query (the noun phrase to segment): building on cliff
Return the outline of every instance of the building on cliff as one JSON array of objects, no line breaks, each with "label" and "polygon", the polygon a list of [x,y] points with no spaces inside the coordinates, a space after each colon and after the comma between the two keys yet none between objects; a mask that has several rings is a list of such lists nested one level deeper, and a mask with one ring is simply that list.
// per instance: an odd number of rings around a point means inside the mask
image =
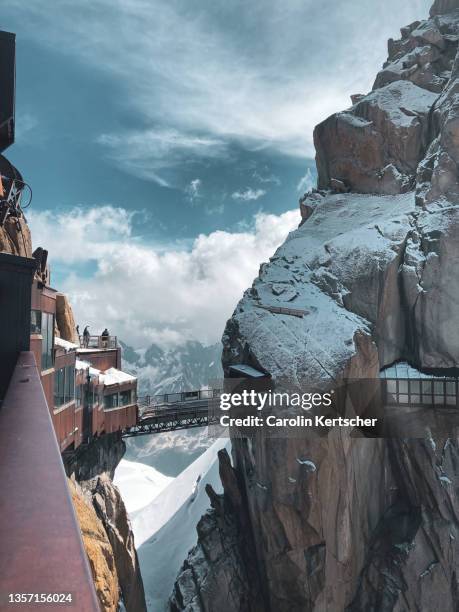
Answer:
[{"label": "building on cliff", "polygon": [[[117,498],[108,476],[102,473],[97,483],[99,512],[74,483],[71,499],[63,466],[63,457],[67,460],[86,447],[111,446],[104,454],[118,457],[122,444],[120,431],[137,423],[137,379],[121,371],[121,349],[115,336],[92,337],[84,346],[76,335],[72,311],[66,297],[51,287],[47,251],[41,247],[32,252],[31,235],[22,209],[30,203],[30,191],[18,170],[0,154],[0,482],[2,489],[0,532],[0,609],[16,604],[23,610],[34,609],[39,603],[44,610],[61,603],[71,610],[94,612],[101,610],[117,611],[120,590],[127,610],[144,610],[144,599],[132,536],[122,501]],[[15,38],[13,34],[0,32],[0,80],[3,86],[0,101],[0,153],[14,142]],[[110,510],[101,507],[110,493]]]},{"label": "building on cliff", "polygon": [[[4,333],[10,336],[13,344],[15,335],[24,336],[23,348],[33,352],[61,451],[72,451],[84,443],[88,443],[96,436],[116,432],[137,423],[137,379],[121,371],[121,351],[116,337],[112,336],[106,338],[91,336],[90,346],[83,346],[63,337],[69,333],[59,323],[67,317],[56,316],[61,295],[49,285],[50,274],[44,250],[40,249],[32,257],[20,257],[14,253],[3,253],[0,262],[0,271],[5,277],[5,282],[9,287],[7,296],[12,305],[7,307],[5,299],[3,307],[15,309],[14,301],[19,299],[21,306],[29,308],[29,316],[15,327],[9,326]],[[29,270],[29,281],[20,287],[21,295],[14,294],[12,290],[16,285],[13,280],[20,269]],[[14,361],[14,354],[10,354],[10,361]],[[26,329],[29,340],[25,340]],[[40,252],[40,259],[35,255]]]}]

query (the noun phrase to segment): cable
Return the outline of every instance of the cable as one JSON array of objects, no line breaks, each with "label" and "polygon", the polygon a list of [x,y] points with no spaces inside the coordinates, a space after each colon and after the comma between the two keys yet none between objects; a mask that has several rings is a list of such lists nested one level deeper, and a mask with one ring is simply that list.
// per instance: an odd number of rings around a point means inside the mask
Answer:
[{"label": "cable", "polygon": [[[31,186],[20,178],[13,178],[0,174],[0,179],[4,178],[12,182],[11,183],[10,196],[13,189],[17,189],[17,196],[15,192],[15,200],[13,201],[3,200],[10,210],[10,217],[13,210],[16,214],[16,230],[21,233],[22,240],[24,251],[24,255],[27,256],[27,247],[23,228],[20,220],[21,218],[26,219],[22,211],[29,207],[33,198],[33,192]],[[30,195],[27,204],[22,205],[21,200],[25,186],[27,187]],[[16,243],[10,232],[6,223],[5,222],[4,228],[14,248]],[[22,183],[22,188],[16,187],[17,183]]]},{"label": "cable", "polygon": [[27,204],[22,204],[20,201],[16,206],[23,210],[27,209],[30,205],[32,201],[33,197],[33,191],[30,185],[21,179],[17,178],[12,178],[6,175],[0,174],[0,179],[6,179],[9,181],[11,181],[13,186],[18,183],[22,183],[22,187],[19,191],[19,195],[22,196],[24,188],[27,188],[29,191],[29,198]]},{"label": "cable", "polygon": [[[25,187],[27,187],[29,191],[30,195],[28,202],[24,205],[25,204],[20,203],[20,208],[23,210],[27,209],[30,205],[32,202],[33,196],[33,192],[31,187],[29,184],[22,181],[21,181]],[[22,196],[22,191],[21,194]]]}]

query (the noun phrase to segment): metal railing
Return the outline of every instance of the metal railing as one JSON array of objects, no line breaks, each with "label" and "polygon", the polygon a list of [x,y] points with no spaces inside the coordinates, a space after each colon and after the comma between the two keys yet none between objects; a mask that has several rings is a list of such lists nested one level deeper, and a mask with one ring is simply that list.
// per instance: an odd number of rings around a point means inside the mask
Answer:
[{"label": "metal railing", "polygon": [[[24,352],[19,355],[0,413],[0,488],[9,493],[1,498],[0,541],[3,549],[0,558],[0,609],[9,609],[8,593],[24,593],[26,584],[28,593],[44,593],[48,594],[69,593],[73,601],[65,600],[65,610],[98,612],[99,608],[88,562],[83,546],[80,529],[76,519],[48,407],[33,353]],[[31,610],[36,600],[28,600],[17,607]],[[52,609],[52,599],[50,603],[42,605],[42,609]],[[46,562],[42,562],[44,549],[47,554]]]},{"label": "metal railing", "polygon": [[215,421],[212,416],[213,415],[206,407],[190,407],[187,409],[168,409],[160,410],[145,415],[136,425],[125,428],[122,432],[122,437],[132,437],[149,434],[153,434],[197,427],[204,427]]},{"label": "metal railing", "polygon": [[117,336],[102,336],[90,335],[88,336],[80,335],[79,338],[80,347],[82,348],[107,349],[115,349],[118,347]]},{"label": "metal railing", "polygon": [[203,389],[197,390],[176,392],[154,395],[138,396],[137,402],[140,411],[144,410],[165,407],[163,408],[170,407],[182,404],[185,405],[197,401],[204,401],[213,399],[219,397],[221,390],[219,389]]},{"label": "metal railing", "polygon": [[221,389],[203,389],[197,390],[177,392],[155,395],[139,396],[137,400],[138,412],[137,425],[125,428],[122,432],[123,437],[129,437],[197,427],[203,427],[215,421],[216,412],[215,408],[221,393]]}]

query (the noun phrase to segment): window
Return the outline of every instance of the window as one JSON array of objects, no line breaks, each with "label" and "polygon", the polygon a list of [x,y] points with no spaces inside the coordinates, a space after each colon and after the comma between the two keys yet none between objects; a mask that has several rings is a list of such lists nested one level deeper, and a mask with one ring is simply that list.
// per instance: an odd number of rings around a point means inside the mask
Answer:
[{"label": "window", "polygon": [[386,380],[387,400],[388,404],[403,404],[433,406],[455,406],[457,395],[457,384],[455,380]]},{"label": "window", "polygon": [[434,384],[434,391],[435,395],[444,395],[444,383],[441,381],[435,381]]},{"label": "window", "polygon": [[31,334],[41,334],[41,316],[42,314],[40,310],[32,310],[31,313]]},{"label": "window", "polygon": [[75,398],[75,368],[71,365],[65,368],[65,401],[68,402]]},{"label": "window", "polygon": [[76,407],[77,407],[81,406],[82,394],[82,386],[80,385],[76,385],[75,390],[75,397]]},{"label": "window", "polygon": [[64,369],[60,369],[55,372],[54,377],[54,406],[57,407],[62,405],[63,401],[63,397],[64,379],[65,373]]},{"label": "window", "polygon": [[455,406],[456,404],[457,391],[456,390],[456,383],[454,380],[450,380],[446,382],[446,404],[451,406]]},{"label": "window", "polygon": [[68,367],[61,368],[56,371],[54,377],[54,403],[55,407],[59,407],[72,401],[75,397],[75,371],[73,366],[66,366]]},{"label": "window", "polygon": [[407,394],[408,392],[408,380],[399,380],[398,383],[398,392],[400,393]]},{"label": "window", "polygon": [[107,409],[115,408],[118,407],[118,393],[114,393],[114,394],[104,396],[104,407]]},{"label": "window", "polygon": [[41,367],[42,371],[51,368],[53,364],[53,351],[54,329],[54,317],[52,314],[43,312],[41,315],[41,324],[42,346],[42,360]]},{"label": "window", "polygon": [[127,391],[122,391],[120,394],[120,405],[122,406],[126,406],[131,404],[132,402],[132,391],[130,390],[125,390]]},{"label": "window", "polygon": [[427,395],[431,395],[432,393],[432,381],[428,380],[430,381],[422,381],[422,390],[423,394]]}]

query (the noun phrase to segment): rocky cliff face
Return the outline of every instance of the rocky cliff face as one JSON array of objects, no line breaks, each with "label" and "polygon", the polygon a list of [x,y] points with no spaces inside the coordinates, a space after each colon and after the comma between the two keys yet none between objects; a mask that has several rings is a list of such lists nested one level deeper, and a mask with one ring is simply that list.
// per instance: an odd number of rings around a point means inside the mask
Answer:
[{"label": "rocky cliff face", "polygon": [[[4,252],[25,257],[32,257],[32,244],[30,231],[25,218],[22,212],[19,208],[15,209],[8,207],[8,213],[0,225],[0,252]],[[1,194],[0,199],[5,200],[8,196],[12,184],[11,179],[23,180],[19,172],[3,155],[0,155],[0,174],[2,178],[0,189]],[[5,207],[3,203],[0,207],[2,209],[0,217],[4,217]]]},{"label": "rocky cliff face", "polygon": [[[459,368],[459,104],[459,0],[436,0],[429,17],[401,29],[401,40],[389,40],[389,57],[369,94],[353,96],[353,106],[321,123],[313,134],[317,151],[318,189],[305,195],[300,203],[302,223],[261,269],[252,287],[247,290],[227,325],[223,339],[225,369],[232,363],[247,363],[271,373],[274,383],[283,380],[310,382],[376,377],[380,368],[403,358],[419,368]],[[233,439],[233,461],[247,523],[236,523],[239,538],[244,535],[254,542],[253,558],[231,556],[232,570],[207,556],[204,591],[196,566],[196,550],[188,559],[187,597],[179,599],[180,577],[172,601],[174,610],[214,610],[212,585],[231,584],[235,575],[241,575],[240,562],[257,566],[267,611],[402,611],[439,609],[452,612],[459,609],[458,562],[459,476],[459,442],[456,431],[449,437],[432,436],[424,440],[354,438],[344,429],[333,428],[322,438],[269,439],[261,429],[253,439]],[[279,306],[305,310],[304,318],[275,314],[260,306]],[[257,610],[257,599],[232,605],[219,604],[220,610]],[[223,526],[213,527],[221,534]]]},{"label": "rocky cliff face", "polygon": [[56,324],[60,337],[67,341],[79,344],[79,340],[76,331],[76,326],[72,308],[70,302],[65,294],[58,293],[56,296]]},{"label": "rocky cliff face", "polygon": [[236,471],[232,467],[226,449],[218,452],[220,477],[225,486],[225,494],[217,495],[211,486],[207,485],[206,489],[212,508],[201,519],[197,526],[198,542],[183,565],[176,581],[170,601],[171,612],[202,610],[238,610],[262,612],[265,608],[265,597],[261,587],[260,575],[256,564],[254,543],[250,531],[250,521]]},{"label": "rocky cliff face", "polygon": [[75,481],[68,480],[73,503],[82,534],[84,546],[89,560],[94,583],[101,608],[105,612],[117,612],[119,603],[119,585],[114,556],[107,534],[90,501],[86,497],[83,491]]},{"label": "rocky cliff face", "polygon": [[[77,487],[83,494],[86,504],[97,520],[97,524],[104,532],[105,538],[85,536],[86,529],[85,512],[81,517],[77,505],[75,506],[82,531],[86,550],[92,566],[97,591],[103,609],[109,611],[111,600],[106,593],[111,593],[113,579],[119,586],[120,595],[127,612],[144,612],[146,608],[143,584],[131,526],[124,503],[118,490],[112,482],[115,469],[125,452],[124,441],[116,434],[110,434],[94,441],[87,447],[79,451],[70,458],[65,466],[67,474],[78,483]],[[106,567],[91,561],[93,557],[97,559],[105,557],[111,572],[106,571]],[[109,603],[106,608],[104,596]]]},{"label": "rocky cliff face", "polygon": [[8,217],[0,230],[0,252],[4,252],[25,257],[32,257],[32,248],[30,231],[24,217]]}]

